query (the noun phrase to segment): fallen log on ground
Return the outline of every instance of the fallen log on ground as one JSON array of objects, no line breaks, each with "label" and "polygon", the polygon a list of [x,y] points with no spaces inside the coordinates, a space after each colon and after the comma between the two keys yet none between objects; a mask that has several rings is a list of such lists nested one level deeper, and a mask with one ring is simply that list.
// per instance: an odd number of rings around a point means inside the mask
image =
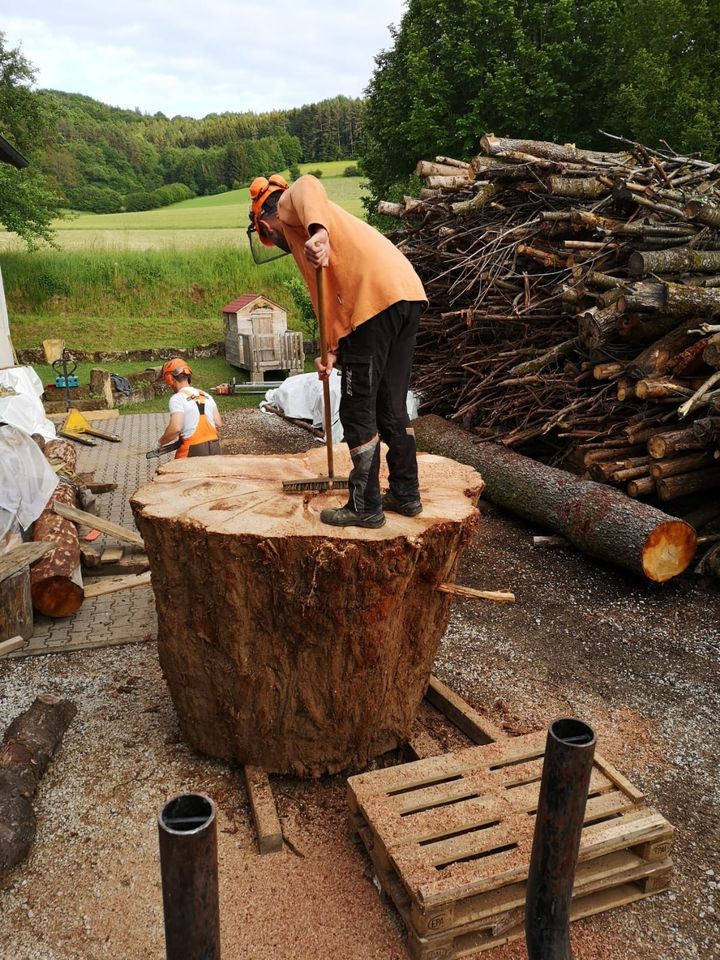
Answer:
[{"label": "fallen log on ground", "polygon": [[[172,461],[132,496],[131,506],[147,547],[159,620],[158,653],[185,739],[201,751],[273,772],[315,776],[359,765],[405,742],[427,686],[436,652],[448,621],[452,598],[437,587],[454,581],[459,559],[479,515],[474,504],[484,484],[476,471],[438,457],[419,457],[423,513],[413,519],[390,513],[382,529],[328,527],[319,521],[320,510],[344,504],[346,491],[288,495],[280,481],[309,479],[327,469],[326,452],[320,447],[297,456],[221,456]],[[338,476],[350,467],[346,446],[334,448]]]},{"label": "fallen log on ground", "polygon": [[33,606],[40,612],[50,617],[65,617],[77,611],[83,603],[83,593],[78,535],[74,524],[58,515],[53,508],[55,504],[73,507],[77,504],[77,488],[69,478],[74,476],[76,465],[76,451],[72,444],[65,440],[53,440],[46,444],[44,450],[45,456],[59,467],[58,472],[60,480],[45,509],[35,522],[33,529],[33,540],[40,542],[52,542],[55,549],[34,566],[31,573],[31,593]]},{"label": "fallen log on ground", "polygon": [[544,465],[496,444],[476,442],[470,433],[433,414],[418,419],[414,425],[419,449],[471,465],[481,473],[486,485],[484,496],[504,509],[562,535],[585,553],[641,574],[654,582],[663,582],[683,572],[691,562],[697,545],[696,533],[690,525],[646,504],[635,501],[603,484],[582,480],[562,470]]},{"label": "fallen log on ground", "polygon": [[74,703],[50,695],[40,695],[28,709],[16,718],[6,730],[0,750],[0,808],[2,812],[2,823],[0,827],[0,877],[26,857],[36,834],[36,819],[32,803],[32,798],[51,758],[62,740],[64,734],[77,712]]}]

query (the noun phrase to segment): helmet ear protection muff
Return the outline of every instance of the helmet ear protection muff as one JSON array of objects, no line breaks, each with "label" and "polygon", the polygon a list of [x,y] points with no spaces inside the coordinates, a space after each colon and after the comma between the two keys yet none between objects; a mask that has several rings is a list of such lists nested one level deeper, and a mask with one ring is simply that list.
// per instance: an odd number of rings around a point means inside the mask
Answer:
[{"label": "helmet ear protection muff", "polygon": [[185,361],[179,358],[175,358],[168,361],[163,365],[160,376],[170,388],[173,386],[173,382],[181,377],[190,378],[192,374],[191,370]]}]

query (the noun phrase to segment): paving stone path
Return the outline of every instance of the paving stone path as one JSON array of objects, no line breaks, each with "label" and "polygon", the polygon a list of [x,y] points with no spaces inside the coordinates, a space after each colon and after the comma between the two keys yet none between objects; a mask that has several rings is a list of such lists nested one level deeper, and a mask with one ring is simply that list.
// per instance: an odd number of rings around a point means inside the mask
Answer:
[{"label": "paving stone path", "polygon": [[[144,586],[86,600],[76,614],[62,619],[53,619],[36,613],[33,636],[24,647],[9,656],[19,657],[110,646],[150,640],[156,638],[157,626],[154,598],[151,587]],[[122,436],[121,444],[98,440],[96,447],[78,446],[78,472],[93,472],[96,482],[117,482],[117,487],[112,493],[97,495],[98,515],[135,530],[129,499],[136,489],[152,477],[158,464],[158,459],[147,460],[144,453],[155,445],[167,422],[167,414],[122,415],[118,419],[95,422],[97,429]],[[98,549],[118,544],[112,537],[103,536],[93,542]],[[130,545],[126,545],[126,554],[136,550]]]}]

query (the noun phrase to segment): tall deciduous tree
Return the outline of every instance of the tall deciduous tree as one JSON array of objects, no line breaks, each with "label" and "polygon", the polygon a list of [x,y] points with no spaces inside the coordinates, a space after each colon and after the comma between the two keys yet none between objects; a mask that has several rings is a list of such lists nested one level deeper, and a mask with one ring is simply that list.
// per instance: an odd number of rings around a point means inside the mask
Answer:
[{"label": "tall deciduous tree", "polygon": [[[19,50],[7,47],[4,34],[0,32],[0,132],[31,161],[38,151],[55,133],[55,113],[52,99],[41,96],[32,89],[34,74],[33,68]],[[5,164],[0,164],[0,220],[7,229],[18,234],[32,247],[40,239],[51,240],[51,222],[57,215],[59,198],[49,186],[45,178],[31,162],[29,167],[19,170]]]},{"label": "tall deciduous tree", "polygon": [[606,143],[597,133],[603,127],[655,145],[665,137],[679,150],[701,150],[714,155],[720,144],[720,0],[568,0],[409,0],[407,10],[393,35],[393,47],[379,54],[368,90],[362,162],[376,197],[394,198],[418,159],[439,153],[467,158],[477,150],[477,138],[485,132],[598,146]]}]

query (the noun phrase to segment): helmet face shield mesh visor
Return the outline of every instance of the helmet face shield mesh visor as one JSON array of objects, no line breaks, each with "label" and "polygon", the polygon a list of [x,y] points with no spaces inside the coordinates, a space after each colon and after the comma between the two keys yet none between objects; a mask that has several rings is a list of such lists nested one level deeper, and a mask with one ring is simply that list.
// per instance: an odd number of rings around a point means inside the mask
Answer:
[{"label": "helmet face shield mesh visor", "polygon": [[264,245],[260,239],[253,223],[247,229],[248,242],[253,259],[256,265],[261,265],[283,257],[288,255],[288,252],[279,247]]}]

